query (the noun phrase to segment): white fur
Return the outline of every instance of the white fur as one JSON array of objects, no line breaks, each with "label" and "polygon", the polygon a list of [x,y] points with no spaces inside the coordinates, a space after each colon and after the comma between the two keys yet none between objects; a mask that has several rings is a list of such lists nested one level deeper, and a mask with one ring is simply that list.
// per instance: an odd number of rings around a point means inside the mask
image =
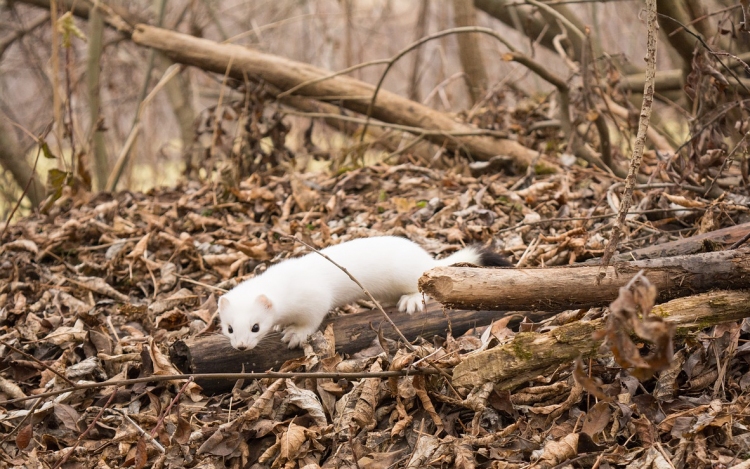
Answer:
[{"label": "white fur", "polygon": [[[223,333],[230,339],[232,346],[241,350],[254,348],[269,331],[280,328],[283,332],[282,340],[292,348],[297,347],[318,329],[329,310],[366,297],[360,288],[344,272],[316,252],[301,257],[286,260],[270,267],[263,274],[243,282],[220,298],[219,309]],[[399,310],[410,313],[423,310],[423,296],[418,290],[418,280],[424,272],[434,267],[464,262],[480,264],[480,252],[472,247],[463,249],[444,259],[436,260],[417,244],[404,238],[384,236],[358,239],[325,248],[321,251],[347,270],[381,303],[398,304]],[[251,331],[257,324],[257,332]]]}]

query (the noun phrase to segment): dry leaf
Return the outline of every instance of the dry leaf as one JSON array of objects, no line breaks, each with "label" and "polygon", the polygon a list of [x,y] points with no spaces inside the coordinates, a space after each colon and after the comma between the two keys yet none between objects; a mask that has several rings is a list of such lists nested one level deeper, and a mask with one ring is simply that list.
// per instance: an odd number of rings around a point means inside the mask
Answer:
[{"label": "dry leaf", "polygon": [[33,436],[33,425],[30,423],[28,423],[18,431],[15,440],[16,445],[21,451],[27,448]]}]

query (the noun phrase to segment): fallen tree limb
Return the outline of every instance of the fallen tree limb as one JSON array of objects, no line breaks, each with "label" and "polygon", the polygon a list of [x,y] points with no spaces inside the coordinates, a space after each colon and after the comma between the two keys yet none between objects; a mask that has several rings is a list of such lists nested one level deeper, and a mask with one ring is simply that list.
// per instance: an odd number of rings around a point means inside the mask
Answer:
[{"label": "fallen tree limb", "polygon": [[719,288],[726,289],[737,289],[750,288],[750,255],[747,250],[732,250],[666,258],[617,263],[607,268],[605,277],[598,283],[599,266],[573,266],[517,269],[509,268],[440,267],[427,271],[419,280],[420,290],[449,308],[526,311],[533,310],[558,311],[607,305],[618,296],[619,289],[641,270],[659,292],[658,300],[663,301]]},{"label": "fallen tree limb", "polygon": [[[666,70],[657,73],[655,85],[655,91],[662,93],[670,91],[682,90],[685,82],[683,71],[678,69]],[[625,75],[620,82],[619,86],[622,90],[637,93],[643,93],[645,78],[645,73],[636,73],[631,75]],[[739,83],[731,81],[727,84],[729,88],[742,94],[747,96],[747,90],[750,85],[750,80],[745,78],[741,78]]]},{"label": "fallen tree limb", "polygon": [[[170,356],[181,371],[188,373],[212,373],[235,372],[261,372],[272,369],[278,369],[285,361],[303,357],[302,349],[289,350],[280,340],[280,333],[271,333],[251,351],[239,351],[232,348],[224,336],[216,335],[178,341],[170,347]],[[444,313],[441,304],[428,304],[424,312],[411,315],[400,313],[393,309],[388,310],[391,318],[406,337],[411,340],[421,337],[431,340],[434,335],[444,337],[450,328],[455,336],[463,334],[471,328],[490,324],[493,320],[503,317],[506,313],[483,311],[448,311]],[[329,324],[333,324],[337,352],[343,355],[354,354],[371,345],[376,338],[376,331],[382,328],[383,336],[396,340],[398,336],[379,311],[370,311],[329,318],[323,323],[322,330]],[[232,388],[233,382],[213,380],[199,383],[207,393],[222,392]],[[535,322],[551,315],[547,313],[531,313],[524,315]],[[519,315],[511,324],[518,322],[523,318]]]},{"label": "fallen tree limb", "polygon": [[[286,90],[306,82],[328,77],[330,73],[311,65],[264,53],[233,44],[223,44],[151,26],[141,24],[136,26],[132,39],[138,45],[158,49],[174,61],[217,73],[227,73],[239,80],[243,80],[248,76],[263,80],[282,90]],[[509,155],[520,169],[526,168],[537,154],[514,141],[483,135],[471,135],[479,132],[477,128],[454,120],[450,116],[389,92],[381,90],[372,111],[372,117],[380,121],[424,129],[427,133],[423,135],[425,139],[448,148],[467,152],[475,158],[485,160],[498,155]],[[361,113],[367,113],[370,98],[374,91],[374,86],[346,76],[336,76],[302,86],[295,94],[321,100],[340,101],[343,107]]]},{"label": "fallen tree limb", "polygon": [[[617,255],[614,259],[623,261],[670,257],[674,256],[695,254],[703,252],[719,251],[728,248],[741,239],[750,232],[750,222],[749,222],[678,240],[646,247]],[[592,260],[599,262],[596,258]]]},{"label": "fallen tree limb", "polygon": [[[468,355],[453,369],[453,386],[472,387],[492,381],[501,389],[510,389],[539,375],[545,375],[544,370],[571,362],[580,356],[584,358],[596,355],[602,344],[602,340],[594,340],[591,334],[604,328],[606,323],[602,318],[588,322],[577,321],[544,333],[520,332],[509,342],[476,354]],[[676,299],[654,307],[652,313],[677,326],[677,336],[718,324],[736,321],[750,316],[747,305],[750,300],[750,291],[714,291],[693,296]]]}]

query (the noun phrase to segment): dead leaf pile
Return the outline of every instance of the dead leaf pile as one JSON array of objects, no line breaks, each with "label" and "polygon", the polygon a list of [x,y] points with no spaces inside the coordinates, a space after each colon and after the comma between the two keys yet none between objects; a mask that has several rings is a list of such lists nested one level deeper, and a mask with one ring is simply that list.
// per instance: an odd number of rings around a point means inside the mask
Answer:
[{"label": "dead leaf pile", "polygon": [[[180,373],[169,357],[169,345],[179,339],[217,332],[216,297],[271,263],[305,251],[281,235],[292,235],[320,247],[359,237],[388,234],[407,236],[440,257],[471,243],[489,243],[521,265],[560,265],[599,256],[609,236],[621,189],[607,173],[578,167],[547,176],[472,175],[468,164],[449,171],[406,164],[353,169],[333,177],[323,174],[278,175],[257,172],[237,185],[187,183],[174,190],[155,190],[147,194],[64,194],[45,212],[8,227],[0,253],[0,467],[108,467],[352,467],[365,468],[410,467],[629,467],[732,467],[750,456],[750,376],[747,358],[750,323],[718,326],[676,341],[674,357],[659,357],[659,373],[640,381],[607,355],[574,369],[573,363],[481,385],[459,387],[449,378],[453,368],[472,354],[532,335],[541,325],[526,322],[513,331],[504,322],[463,337],[448,336],[442,343],[420,342],[411,350],[384,342],[352,357],[338,356],[327,334],[304,360],[281,368],[309,371],[441,370],[442,374],[348,380],[302,378],[238,382],[231,393],[206,396],[197,384],[183,380],[117,385],[120,380]],[[622,250],[664,242],[699,232],[707,216],[713,229],[747,221],[747,208],[728,199],[713,201],[679,188],[647,187],[635,191],[636,213],[628,220],[629,238]],[[618,341],[635,367],[648,365],[654,329],[623,313],[621,320],[650,343]],[[648,295],[622,300],[618,312],[644,311],[652,298]],[[583,386],[575,374],[591,379]]]}]

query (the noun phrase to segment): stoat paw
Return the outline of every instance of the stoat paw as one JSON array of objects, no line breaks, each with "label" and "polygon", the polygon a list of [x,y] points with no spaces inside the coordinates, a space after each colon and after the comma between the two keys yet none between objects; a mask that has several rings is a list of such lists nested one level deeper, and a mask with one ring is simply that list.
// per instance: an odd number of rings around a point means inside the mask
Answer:
[{"label": "stoat paw", "polygon": [[422,311],[424,308],[423,301],[423,297],[422,293],[417,292],[417,293],[408,294],[401,297],[398,303],[398,307],[399,311],[404,312],[411,314],[417,311]]},{"label": "stoat paw", "polygon": [[310,334],[311,333],[304,328],[295,326],[287,326],[283,331],[282,341],[288,344],[289,349],[293,349],[301,346],[302,343],[306,341]]}]

